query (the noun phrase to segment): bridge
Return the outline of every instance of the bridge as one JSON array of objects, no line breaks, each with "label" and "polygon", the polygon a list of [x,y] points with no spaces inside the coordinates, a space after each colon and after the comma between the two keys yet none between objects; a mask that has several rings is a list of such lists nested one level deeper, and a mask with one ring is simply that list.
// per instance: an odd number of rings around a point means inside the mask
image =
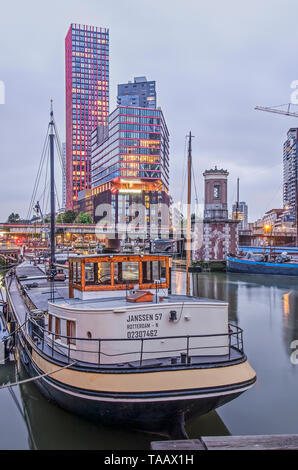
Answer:
[{"label": "bridge", "polygon": [[[18,224],[0,223],[0,240],[3,239],[22,241],[27,242],[31,239],[45,239],[45,232],[50,230],[50,224],[32,223],[34,224]],[[56,224],[56,240],[57,244],[61,244],[70,243],[79,239],[83,242],[93,241],[96,240],[96,236],[95,232],[96,224],[89,225],[87,224]]]},{"label": "bridge", "polygon": [[[40,224],[18,224],[0,223],[0,234],[23,235],[27,235],[40,234],[46,230],[44,229],[50,229],[50,224],[43,225],[39,223]],[[95,230],[96,224],[89,225],[85,224],[56,224],[56,232],[58,233],[60,232],[76,234],[95,234]]]},{"label": "bridge", "polygon": [[239,246],[248,245],[260,246],[266,244],[270,245],[291,246],[295,246],[296,242],[296,229],[279,230],[275,230],[266,232],[262,229],[256,229],[254,230],[239,230]]}]

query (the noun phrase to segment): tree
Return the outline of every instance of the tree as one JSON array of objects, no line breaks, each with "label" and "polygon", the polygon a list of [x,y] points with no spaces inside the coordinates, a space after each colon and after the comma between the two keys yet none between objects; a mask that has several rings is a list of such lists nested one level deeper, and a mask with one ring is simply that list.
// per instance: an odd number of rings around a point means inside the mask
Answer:
[{"label": "tree", "polygon": [[7,221],[7,223],[12,223],[10,224],[16,223],[20,223],[20,218],[19,214],[11,213],[8,218]]},{"label": "tree", "polygon": [[64,213],[59,214],[56,219],[57,223],[72,223],[74,222],[76,218],[76,214],[75,211],[71,210],[69,210]]},{"label": "tree", "polygon": [[82,212],[76,217],[75,221],[78,223],[83,224],[92,224],[93,222],[91,215],[87,213]]}]

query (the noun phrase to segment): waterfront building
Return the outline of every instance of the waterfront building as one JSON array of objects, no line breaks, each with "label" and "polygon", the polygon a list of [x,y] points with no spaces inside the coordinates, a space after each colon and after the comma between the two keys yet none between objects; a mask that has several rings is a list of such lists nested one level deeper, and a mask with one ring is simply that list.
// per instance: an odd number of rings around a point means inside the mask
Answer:
[{"label": "waterfront building", "polygon": [[157,107],[156,96],[156,81],[147,81],[146,77],[135,77],[133,82],[129,81],[128,83],[118,85],[118,89],[117,104],[121,106],[131,106],[155,109]]},{"label": "waterfront building", "polygon": [[234,203],[232,207],[232,216],[233,220],[239,220],[238,227],[241,230],[246,230],[248,226],[248,207],[246,203],[247,202],[242,201],[238,203],[238,207],[237,208],[237,203]]},{"label": "waterfront building", "polygon": [[284,212],[285,212],[284,209],[271,209],[265,213],[262,220],[263,222],[263,228],[268,231],[269,230],[271,231],[283,225],[282,220]]},{"label": "waterfront building", "polygon": [[78,193],[83,190],[90,189],[91,175],[91,152],[90,143],[91,131],[99,125],[107,122],[109,107],[109,30],[105,28],[75,24],[71,24],[65,40],[66,99],[66,210],[73,209],[73,204],[78,198]]},{"label": "waterfront building", "polygon": [[[228,171],[223,169],[218,169],[215,165],[214,169],[207,170],[203,173],[205,188],[204,214],[202,239],[202,244],[198,246],[194,246],[194,260],[213,261],[225,261],[227,255],[230,253],[236,254],[238,251],[238,221],[229,219],[228,214],[227,195]],[[200,241],[200,236],[196,238]]]},{"label": "waterfront building", "polygon": [[290,128],[287,134],[287,139],[283,145],[283,205],[286,212],[284,216],[284,221],[296,221],[296,200],[297,172],[297,161],[298,149],[297,144],[298,132],[298,128]]},{"label": "waterfront building", "polygon": [[[124,231],[128,230],[127,236],[131,237],[131,231],[128,227],[135,217],[139,217],[139,223],[140,238],[152,238],[161,236],[163,227],[168,231],[169,222],[168,213],[169,199],[168,193],[169,183],[169,135],[165,120],[161,109],[155,109],[136,107],[118,106],[109,116],[107,126],[98,126],[92,133],[92,192],[94,200],[94,222],[101,220],[108,209],[104,209],[104,204],[111,208],[110,216],[117,226],[124,227]],[[121,234],[117,233],[116,239]]]}]

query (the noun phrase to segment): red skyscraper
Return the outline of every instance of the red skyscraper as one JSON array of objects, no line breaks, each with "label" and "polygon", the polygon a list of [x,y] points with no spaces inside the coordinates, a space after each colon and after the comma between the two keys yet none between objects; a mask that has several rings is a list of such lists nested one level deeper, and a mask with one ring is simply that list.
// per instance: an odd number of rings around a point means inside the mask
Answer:
[{"label": "red skyscraper", "polygon": [[91,131],[99,125],[106,123],[109,111],[109,29],[75,24],[71,24],[65,40],[66,91],[66,210],[73,209],[73,202],[77,200],[78,191],[90,188],[91,174],[91,148],[90,143]]}]

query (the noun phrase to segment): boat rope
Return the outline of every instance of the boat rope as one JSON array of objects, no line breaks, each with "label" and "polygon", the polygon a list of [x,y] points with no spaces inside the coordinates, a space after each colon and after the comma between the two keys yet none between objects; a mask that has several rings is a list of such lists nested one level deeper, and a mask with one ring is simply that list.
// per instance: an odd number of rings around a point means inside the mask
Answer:
[{"label": "boat rope", "polygon": [[183,197],[186,181],[186,173],[187,173],[186,169],[186,165],[187,147],[187,136],[185,136],[184,151],[183,165],[182,180],[181,193],[180,198],[180,202],[182,206],[183,203]]},{"label": "boat rope", "polygon": [[28,221],[31,217],[32,211],[33,211],[34,203],[36,197],[36,193],[38,188],[41,175],[45,158],[46,158],[48,146],[49,125],[48,127],[44,143],[40,160],[37,174],[32,195],[31,198],[30,203],[27,214],[27,219]]},{"label": "boat rope", "polygon": [[[196,183],[196,179],[193,163],[193,161],[191,166],[192,172],[194,186],[196,199],[196,206],[198,203],[198,199],[199,201],[198,195]],[[197,215],[196,213],[195,215]]]},{"label": "boat rope", "polygon": [[54,371],[38,375],[39,376],[32,377],[28,379],[23,380],[12,383],[7,384],[0,386],[0,389],[3,389],[8,388],[26,383],[32,382],[40,379],[54,374],[60,371],[68,368],[76,364],[78,362],[76,361],[72,362],[72,363],[62,367]]}]

